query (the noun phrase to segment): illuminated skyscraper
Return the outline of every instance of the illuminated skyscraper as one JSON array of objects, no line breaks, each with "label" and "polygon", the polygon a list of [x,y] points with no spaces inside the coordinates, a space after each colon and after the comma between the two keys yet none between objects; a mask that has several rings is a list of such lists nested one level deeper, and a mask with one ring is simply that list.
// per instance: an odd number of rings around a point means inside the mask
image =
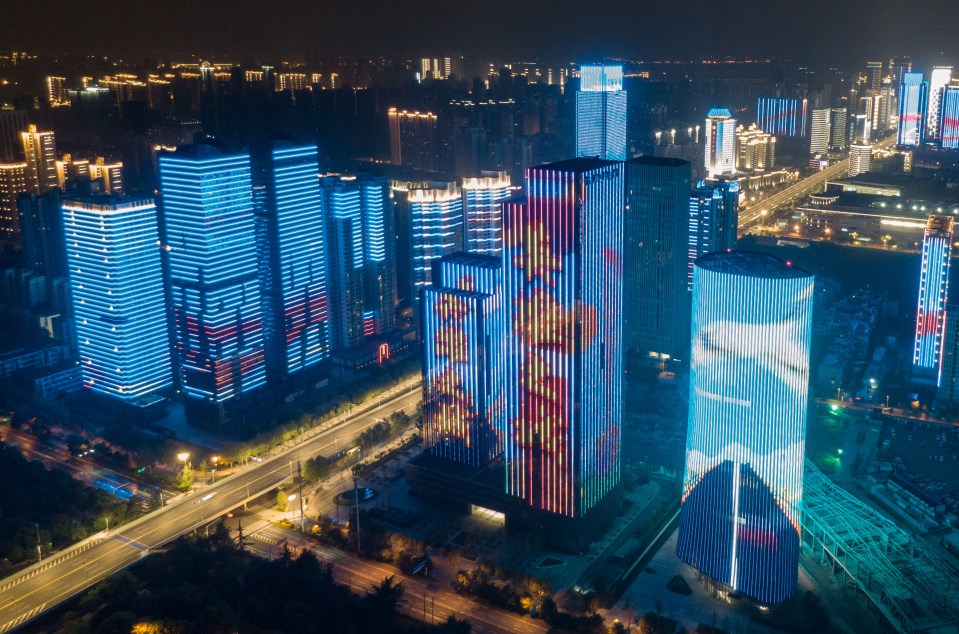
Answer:
[{"label": "illuminated skyscraper", "polygon": [[959,86],[947,86],[943,95],[942,107],[941,130],[941,139],[942,147],[946,149],[959,149]]},{"label": "illuminated skyscraper", "polygon": [[926,121],[926,137],[931,140],[939,139],[941,132],[940,128],[943,109],[943,99],[946,88],[950,82],[953,70],[951,66],[935,66],[930,76],[929,89],[928,114]]},{"label": "illuminated skyscraper", "polygon": [[29,183],[28,166],[23,162],[16,163],[0,163],[0,247],[7,246],[14,248],[18,248],[20,244],[20,224],[17,200],[20,195],[32,191]]},{"label": "illuminated skyscraper", "polygon": [[421,329],[424,344],[423,381],[424,390],[423,433],[425,447],[433,455],[474,467],[482,467],[502,453],[505,424],[504,388],[505,372],[505,327],[501,259],[487,255],[455,254],[434,261],[433,285],[421,291]]},{"label": "illuminated skyscraper", "polygon": [[127,400],[132,400],[172,386],[172,373],[155,204],[151,198],[129,199],[105,196],[64,200],[61,206],[66,237],[66,251],[82,376],[85,387],[100,393]]},{"label": "illuminated skyscraper", "polygon": [[771,170],[775,165],[776,138],[753,124],[747,130],[741,126],[736,130],[736,169],[740,171],[765,170]]},{"label": "illuminated skyscraper", "polygon": [[942,358],[945,311],[948,300],[948,288],[953,232],[953,218],[946,216],[930,216],[925,230],[923,242],[913,361],[914,377],[932,381],[938,385]]},{"label": "illuminated skyscraper", "polygon": [[738,237],[738,213],[739,199],[741,188],[737,181],[724,181],[712,182],[700,181],[689,197],[689,212],[687,218],[689,225],[686,267],[688,284],[692,287],[694,276],[694,263],[696,259],[710,252],[727,250],[735,247]]},{"label": "illuminated skyscraper", "polygon": [[944,316],[942,360],[940,378],[936,399],[937,405],[948,404],[959,404],[959,306],[954,304],[947,307]]},{"label": "illuminated skyscraper", "polygon": [[899,115],[897,143],[902,146],[918,146],[922,143],[925,126],[929,88],[929,84],[923,78],[923,73],[905,72],[903,76],[900,92]]},{"label": "illuminated skyscraper", "polygon": [[823,154],[828,151],[830,146],[831,118],[831,110],[827,108],[813,109],[810,130],[810,155],[816,155]]},{"label": "illuminated skyscraper", "polygon": [[813,276],[767,254],[734,251],[708,254],[697,260],[695,268],[686,465],[677,553],[682,560],[728,588],[763,603],[778,603],[792,596],[797,585],[805,434],[808,408],[810,348],[814,286]]},{"label": "illuminated skyscraper", "polygon": [[576,157],[596,157],[609,160],[625,160],[627,156],[627,93],[623,88],[623,68],[619,65],[610,66],[600,65],[582,65],[580,69],[580,87],[576,94]]},{"label": "illuminated skyscraper", "polygon": [[42,194],[58,186],[56,166],[56,148],[54,135],[53,131],[38,131],[36,125],[30,125],[27,131],[21,133],[21,138],[26,159],[29,184],[36,195]]},{"label": "illuminated skyscraper", "polygon": [[684,357],[689,341],[689,294],[687,290],[687,249],[689,242],[689,227],[688,214],[691,173],[691,164],[680,159],[641,157],[626,162],[626,205],[624,302],[624,348],[657,358]]},{"label": "illuminated skyscraper", "polygon": [[502,202],[506,201],[512,194],[510,178],[507,172],[484,172],[479,178],[467,178],[463,180],[465,237],[465,247],[468,252],[499,256],[502,249]]},{"label": "illuminated skyscraper", "polygon": [[707,178],[718,178],[725,175],[732,175],[735,171],[735,149],[737,121],[729,110],[724,108],[713,108],[707,114],[705,129],[705,170]]},{"label": "illuminated skyscraper", "polygon": [[757,101],[756,124],[758,128],[775,136],[806,137],[807,99],[759,97]]},{"label": "illuminated skyscraper", "polygon": [[830,111],[830,129],[829,146],[831,150],[842,151],[848,146],[848,112],[846,108],[832,108]]},{"label": "illuminated skyscraper", "polygon": [[883,65],[882,61],[870,61],[866,63],[867,71],[867,80],[869,89],[874,90],[878,90],[882,87],[883,73]]},{"label": "illuminated skyscraper", "polygon": [[271,380],[278,381],[319,364],[330,357],[330,342],[326,256],[322,201],[319,182],[317,149],[315,145],[302,145],[287,141],[275,141],[254,144],[251,160],[252,195],[254,213],[259,284],[263,302],[262,315],[266,369]]},{"label": "illuminated skyscraper", "polygon": [[873,146],[866,144],[854,144],[850,145],[849,158],[849,176],[851,177],[871,171],[872,165]]},{"label": "illuminated skyscraper", "polygon": [[70,101],[67,94],[66,78],[59,76],[47,76],[46,79],[48,103],[51,107],[70,106]]},{"label": "illuminated skyscraper", "polygon": [[504,204],[504,295],[507,305],[508,352],[505,455],[508,492],[533,508],[567,518],[602,517],[617,505],[620,477],[622,354],[622,309],[624,205],[624,164],[592,158],[577,158],[528,169],[526,201]]},{"label": "illuminated skyscraper", "polygon": [[463,201],[462,190],[454,183],[435,183],[430,189],[411,189],[408,193],[408,203],[410,214],[410,237],[412,256],[412,279],[414,296],[418,298],[420,289],[424,288],[431,283],[433,261],[443,256],[462,251],[464,246],[463,213]]},{"label": "illuminated skyscraper", "polygon": [[392,205],[387,181],[379,179],[348,176],[327,176],[322,181],[329,250],[332,329],[334,350],[342,350],[361,344],[369,338],[391,332],[395,327],[396,285],[395,277],[396,255],[393,237]]},{"label": "illuminated skyscraper", "polygon": [[223,425],[232,423],[245,414],[235,399],[264,385],[266,381],[262,308],[255,239],[250,160],[247,153],[230,153],[202,144],[161,153],[158,158],[164,235],[169,267],[169,291],[183,394],[187,397],[187,414],[196,420]]}]

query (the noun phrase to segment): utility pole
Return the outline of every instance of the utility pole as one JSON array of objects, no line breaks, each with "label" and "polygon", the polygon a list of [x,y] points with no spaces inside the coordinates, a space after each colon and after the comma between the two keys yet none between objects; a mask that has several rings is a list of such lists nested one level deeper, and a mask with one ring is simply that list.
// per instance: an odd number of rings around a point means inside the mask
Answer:
[{"label": "utility pole", "polygon": [[301,514],[300,529],[302,533],[305,525],[305,516],[304,501],[302,487],[303,482],[301,472],[301,463],[299,459],[297,462],[297,474],[299,482],[299,501]]},{"label": "utility pole", "polygon": [[42,561],[42,553],[40,536],[38,523],[35,522],[36,531],[37,539],[37,544],[38,562]]},{"label": "utility pole", "polygon": [[354,486],[355,507],[357,542],[357,553],[359,554],[361,550],[360,531],[359,503],[358,496],[358,477],[354,476],[353,478]]}]

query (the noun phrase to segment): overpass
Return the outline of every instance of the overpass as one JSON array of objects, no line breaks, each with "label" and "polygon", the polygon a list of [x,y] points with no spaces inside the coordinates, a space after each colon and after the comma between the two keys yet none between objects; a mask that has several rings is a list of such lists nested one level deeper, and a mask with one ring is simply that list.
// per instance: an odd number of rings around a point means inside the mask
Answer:
[{"label": "overpass", "polygon": [[11,576],[0,580],[0,634],[20,626],[89,588],[108,576],[133,564],[157,548],[276,488],[295,473],[296,463],[320,455],[327,455],[337,447],[339,438],[350,439],[397,410],[414,408],[420,397],[419,379],[414,379],[389,390],[360,410],[340,416],[321,427],[306,433],[280,452],[201,489],[108,533],[101,533]]}]

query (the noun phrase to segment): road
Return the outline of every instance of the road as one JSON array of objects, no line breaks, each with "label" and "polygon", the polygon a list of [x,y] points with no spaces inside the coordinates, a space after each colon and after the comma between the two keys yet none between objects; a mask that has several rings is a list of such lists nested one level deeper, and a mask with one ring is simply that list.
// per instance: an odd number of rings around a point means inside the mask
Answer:
[{"label": "road", "polygon": [[260,520],[243,531],[248,550],[260,556],[274,558],[282,554],[278,543],[285,539],[288,547],[297,552],[305,548],[312,550],[320,560],[333,563],[333,575],[337,582],[347,585],[356,593],[363,594],[391,575],[403,583],[405,590],[397,610],[426,623],[443,623],[449,616],[470,620],[474,633],[539,633],[549,631],[545,623],[509,612],[458,594],[449,586],[427,578],[406,576],[391,565],[364,560],[336,549],[319,546],[301,534]]},{"label": "road", "polygon": [[[823,191],[827,181],[840,177],[848,171],[850,159],[846,158],[798,182],[775,194],[748,207],[744,205],[739,216],[740,233],[751,225],[771,216],[779,209],[791,204],[808,195]],[[878,142],[874,145],[874,149],[885,149],[895,143],[895,136]]]},{"label": "road", "polygon": [[892,417],[904,421],[931,423],[948,427],[959,428],[959,421],[951,419],[940,419],[920,411],[888,407],[881,404],[877,404],[844,400],[840,401],[835,399],[816,397],[815,401],[819,404],[852,411],[871,412],[879,412],[884,416]]},{"label": "road", "polygon": [[337,438],[348,440],[398,409],[411,410],[420,398],[419,390],[404,389],[353,415],[344,415],[324,430],[307,433],[311,437],[259,463],[255,463],[233,475],[181,498],[106,535],[102,539],[89,541],[77,547],[56,553],[52,558],[0,581],[0,634],[10,631],[147,555],[149,551],[188,533],[250,500],[271,490],[290,477],[297,461],[304,461],[317,455],[328,455],[337,444]]}]

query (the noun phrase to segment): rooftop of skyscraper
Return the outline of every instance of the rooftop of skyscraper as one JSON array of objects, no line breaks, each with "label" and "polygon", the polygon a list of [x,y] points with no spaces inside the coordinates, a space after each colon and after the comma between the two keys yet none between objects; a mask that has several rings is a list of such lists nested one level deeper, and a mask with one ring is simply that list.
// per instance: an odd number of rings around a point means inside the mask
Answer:
[{"label": "rooftop of skyscraper", "polygon": [[636,165],[645,165],[667,167],[679,167],[685,165],[692,165],[687,161],[678,158],[647,156],[641,156],[629,160],[628,163]]},{"label": "rooftop of skyscraper", "polygon": [[785,279],[809,277],[813,274],[794,266],[791,262],[782,260],[772,255],[752,251],[730,250],[729,251],[709,253],[698,258],[695,263],[698,267],[713,271],[749,277],[755,277],[771,279]]},{"label": "rooftop of skyscraper", "polygon": [[561,171],[577,173],[581,173],[612,165],[618,164],[621,162],[602,159],[595,157],[577,157],[544,164],[530,169],[537,170]]}]

